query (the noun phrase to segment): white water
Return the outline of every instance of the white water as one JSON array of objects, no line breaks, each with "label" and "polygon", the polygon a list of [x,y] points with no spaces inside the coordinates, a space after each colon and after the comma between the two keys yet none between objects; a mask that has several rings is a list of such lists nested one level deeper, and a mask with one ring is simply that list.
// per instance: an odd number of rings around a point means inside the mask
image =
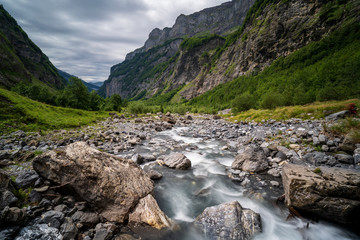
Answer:
[{"label": "white water", "polygon": [[[230,166],[234,158],[227,152],[221,150],[222,146],[221,143],[214,140],[208,141],[204,141],[200,138],[192,138],[180,135],[182,131],[186,131],[188,128],[175,128],[175,129],[161,133],[160,138],[164,136],[169,137],[174,140],[196,145],[199,148],[195,150],[186,150],[182,152],[192,161],[192,171],[170,170],[163,172],[164,178],[156,183],[156,197],[160,206],[167,215],[175,220],[179,223],[190,223],[207,207],[231,201],[236,200],[245,208],[250,208],[261,215],[263,232],[254,238],[260,240],[275,240],[279,239],[294,240],[321,240],[360,239],[358,236],[338,226],[326,222],[312,223],[308,220],[304,219],[294,219],[286,221],[288,214],[287,209],[276,207],[269,201],[259,201],[250,199],[242,194],[246,189],[231,181],[226,175],[226,167]],[[181,239],[203,239],[201,235],[197,234],[191,227],[182,235]],[[309,227],[305,226],[309,223]]]}]

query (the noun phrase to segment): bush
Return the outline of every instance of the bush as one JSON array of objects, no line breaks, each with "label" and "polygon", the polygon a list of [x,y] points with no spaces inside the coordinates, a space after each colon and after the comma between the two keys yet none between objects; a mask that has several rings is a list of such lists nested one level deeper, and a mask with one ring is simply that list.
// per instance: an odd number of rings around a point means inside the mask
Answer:
[{"label": "bush", "polygon": [[267,109],[274,109],[279,106],[282,106],[283,104],[283,99],[282,95],[276,92],[267,92],[262,99],[261,103],[261,107]]},{"label": "bush", "polygon": [[232,109],[234,113],[248,110],[255,107],[256,103],[256,99],[255,98],[251,93],[247,92],[236,97],[232,102]]}]

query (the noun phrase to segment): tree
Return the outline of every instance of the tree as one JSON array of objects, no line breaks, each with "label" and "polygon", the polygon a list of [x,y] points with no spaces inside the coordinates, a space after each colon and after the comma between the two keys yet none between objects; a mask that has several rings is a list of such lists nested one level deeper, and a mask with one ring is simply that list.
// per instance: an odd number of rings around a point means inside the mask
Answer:
[{"label": "tree", "polygon": [[249,92],[246,92],[242,94],[237,96],[232,102],[232,107],[234,112],[239,112],[248,110],[255,107],[256,101],[255,97]]},{"label": "tree", "polygon": [[121,111],[122,104],[122,100],[120,95],[118,94],[113,94],[109,99],[108,97],[105,101],[105,104],[103,105],[102,110],[109,111]]},{"label": "tree", "polygon": [[105,100],[99,96],[95,90],[94,90],[90,92],[89,97],[89,109],[94,111],[99,110],[102,105],[104,104]]}]

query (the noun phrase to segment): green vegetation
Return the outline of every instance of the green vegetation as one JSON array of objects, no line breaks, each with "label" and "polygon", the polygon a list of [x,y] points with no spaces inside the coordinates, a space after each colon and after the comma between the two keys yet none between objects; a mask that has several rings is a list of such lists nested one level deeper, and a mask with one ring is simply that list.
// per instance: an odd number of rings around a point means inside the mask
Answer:
[{"label": "green vegetation", "polygon": [[323,118],[329,114],[341,111],[347,109],[349,104],[353,102],[356,106],[360,106],[360,99],[349,99],[351,100],[339,101],[315,102],[316,103],[309,104],[302,106],[298,106],[278,107],[275,109],[262,109],[254,110],[256,109],[251,109],[247,111],[241,112],[233,116],[229,116],[229,120],[234,122],[247,121],[255,121],[259,122],[263,120],[275,119],[276,120],[283,120],[292,118],[311,119],[318,119]]},{"label": "green vegetation", "polygon": [[350,140],[355,143],[360,143],[360,123],[359,119],[349,117],[331,126],[325,126],[325,130],[335,135],[341,136],[348,135]]},{"label": "green vegetation", "polygon": [[21,129],[25,131],[35,131],[44,130],[73,128],[84,125],[89,125],[99,120],[104,119],[109,116],[107,112],[101,112],[99,111],[95,112],[73,109],[53,106],[37,102],[7,90],[0,89],[0,135],[9,132]]},{"label": "green vegetation", "polygon": [[360,97],[360,55],[360,24],[353,20],[348,22],[343,27],[335,31],[329,36],[318,42],[313,42],[297,51],[284,58],[280,58],[259,74],[250,76],[243,76],[225,84],[220,85],[200,96],[189,101],[188,105],[198,108],[205,107],[209,107],[218,110],[228,108],[233,106],[236,111],[242,111],[251,108],[266,108],[273,109],[280,106],[285,106],[305,104],[317,101],[341,100]]},{"label": "green vegetation", "polygon": [[322,172],[320,168],[315,168],[314,171],[314,173],[320,174]]},{"label": "green vegetation", "polygon": [[189,50],[208,43],[209,42],[214,39],[220,39],[224,40],[224,38],[223,37],[216,34],[206,34],[204,35],[196,36],[188,38],[185,39],[181,42],[180,47],[182,50]]}]

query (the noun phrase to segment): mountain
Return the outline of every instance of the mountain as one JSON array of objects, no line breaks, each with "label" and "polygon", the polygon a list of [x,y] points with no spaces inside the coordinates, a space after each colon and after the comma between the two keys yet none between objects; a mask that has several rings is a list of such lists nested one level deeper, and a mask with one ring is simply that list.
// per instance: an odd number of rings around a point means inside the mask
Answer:
[{"label": "mountain", "polygon": [[[93,90],[98,91],[98,90],[103,83],[101,82],[96,82],[96,84],[92,83],[89,83],[83,80],[81,80],[88,89],[89,93],[90,92]],[[77,77],[61,70],[57,69],[58,72],[60,76],[61,76],[67,80],[67,81],[72,77]],[[100,85],[100,86],[97,85],[101,84]]]},{"label": "mountain", "polygon": [[30,83],[40,82],[58,90],[65,86],[66,82],[57,72],[56,69],[39,47],[34,44],[23,30],[4,8],[1,4],[0,7],[0,86],[7,88],[11,87],[22,81]]},{"label": "mountain", "polygon": [[[233,81],[243,76],[250,76],[258,74],[278,60],[293,56],[299,50],[316,43],[344,29],[349,29],[350,33],[358,30],[350,27],[359,22],[359,1],[353,0],[330,1],[310,0],[258,0],[252,5],[252,1],[235,1],[190,15],[192,17],[180,16],[171,29],[153,30],[143,47],[128,55],[125,61],[112,67],[110,76],[101,89],[100,93],[107,96],[117,93],[125,98],[140,99],[162,95],[171,91],[177,91],[172,100],[173,102],[192,99],[214,88],[220,84]],[[221,31],[209,23],[207,28],[200,24],[199,28],[193,27],[203,19],[212,19],[212,15],[224,11],[224,6],[229,6],[226,11],[231,9],[235,12],[238,5],[249,6],[246,10],[247,14],[242,16],[243,22],[238,22],[238,28],[227,26]],[[356,72],[346,82],[341,80],[339,74],[333,80],[326,69],[322,71],[324,84],[318,83],[310,89],[305,89],[312,97],[317,95],[325,87],[329,88],[333,87],[352,90],[356,89]],[[310,65],[316,63],[326,56],[330,57],[335,53],[332,49],[339,51],[351,42],[338,42],[340,48],[336,48],[330,43],[326,43],[327,48],[311,49],[311,56],[303,53],[302,63]],[[354,48],[347,64],[342,65],[340,61],[338,66],[346,68],[356,63],[358,49]],[[300,80],[296,84],[311,84],[311,76],[297,76]],[[331,58],[333,62],[331,69],[338,70],[335,58]],[[254,93],[255,89],[249,89],[244,84],[238,87]],[[282,95],[286,84],[276,89]],[[184,19],[191,19],[187,24],[183,24]],[[295,70],[299,69],[300,63],[296,64]],[[352,95],[345,94],[351,96],[358,93],[351,91]],[[347,36],[344,30],[341,36]],[[220,21],[218,25],[227,23]],[[286,78],[294,78],[289,74]],[[293,82],[291,87],[296,87]]]},{"label": "mountain", "polygon": [[[173,69],[175,65],[175,61],[179,56],[180,45],[184,38],[191,37],[196,35],[205,36],[212,34],[226,35],[236,30],[236,27],[240,26],[245,18],[247,12],[255,0],[234,0],[218,6],[206,9],[190,15],[180,15],[176,20],[172,28],[165,28],[162,30],[155,28],[149,35],[149,37],[144,46],[128,54],[125,61],[112,67],[110,75],[108,79],[100,89],[99,93],[104,96],[108,96],[117,93],[126,98],[134,97],[136,95],[140,96],[144,94],[144,89],[150,89],[145,95],[150,96],[154,95],[155,93],[164,89],[170,90],[185,83],[182,81],[168,85],[166,80],[167,76],[160,76],[167,69]],[[210,42],[216,46],[221,42],[221,36],[219,39]]]}]

